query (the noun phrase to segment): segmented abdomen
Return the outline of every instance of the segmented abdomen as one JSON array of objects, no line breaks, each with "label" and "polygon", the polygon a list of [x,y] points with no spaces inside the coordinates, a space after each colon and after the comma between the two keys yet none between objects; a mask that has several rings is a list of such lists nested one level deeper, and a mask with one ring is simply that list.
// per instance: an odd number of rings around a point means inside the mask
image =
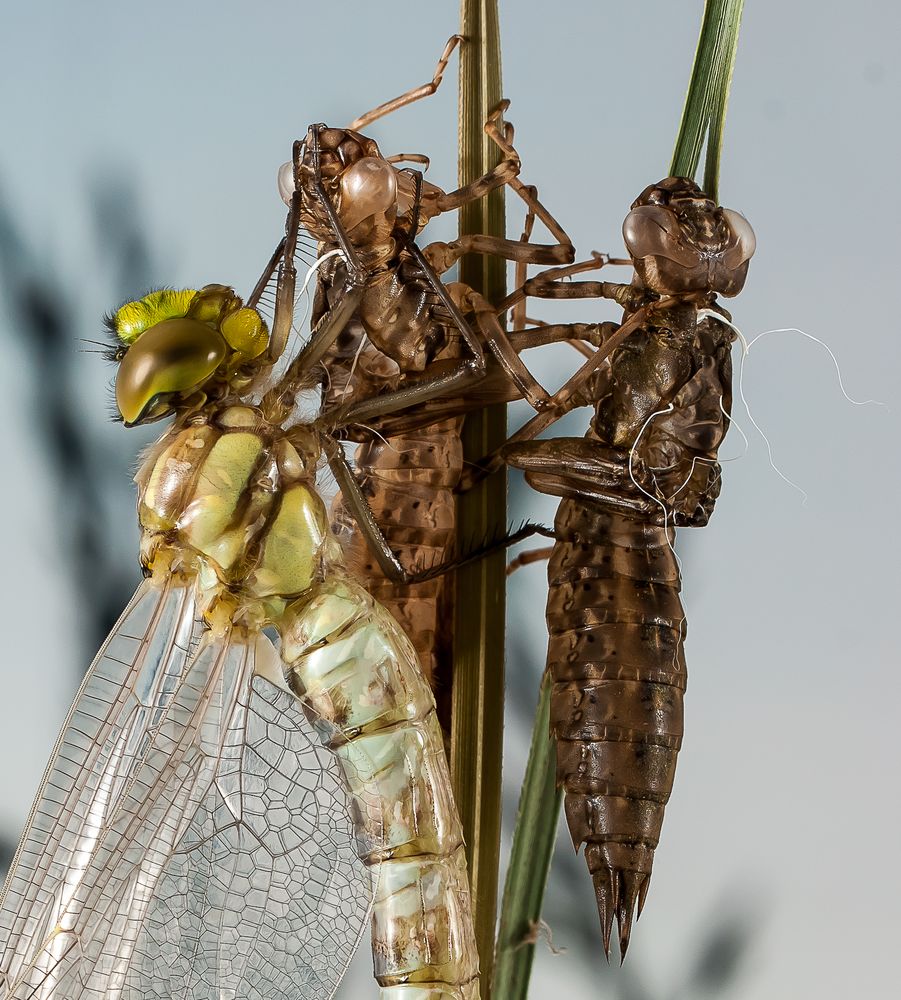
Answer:
[{"label": "segmented abdomen", "polygon": [[[445,560],[455,544],[455,490],[462,474],[463,465],[460,435],[461,418],[452,418],[411,433],[361,445],[354,458],[360,481],[375,516],[392,550],[407,569],[431,567]],[[368,589],[398,621],[413,644],[427,682],[434,687],[439,668],[440,650],[448,648],[451,594],[445,577],[405,586],[399,585],[384,576],[355,524],[346,551],[349,564],[366,580]]]},{"label": "segmented abdomen", "polygon": [[549,588],[547,615],[549,634],[548,668],[554,681],[550,721],[557,740],[557,781],[564,787],[566,819],[576,848],[583,844],[595,889],[607,949],[614,915],[620,928],[621,951],[627,946],[633,911],[643,905],[666,803],[670,794],[683,730],[682,701],[686,680],[683,640],[685,633],[678,566],[663,527],[579,500],[563,499],[558,509],[555,525],[557,540],[548,568]]},{"label": "segmented abdomen", "polygon": [[376,978],[382,987],[382,1000],[479,1000],[478,964],[462,835],[432,693],[423,679],[412,647],[392,617],[353,579],[336,571],[288,608],[281,630],[287,681],[303,702],[324,741],[334,749],[345,770],[355,808],[359,855],[378,872],[373,915],[373,953]]}]

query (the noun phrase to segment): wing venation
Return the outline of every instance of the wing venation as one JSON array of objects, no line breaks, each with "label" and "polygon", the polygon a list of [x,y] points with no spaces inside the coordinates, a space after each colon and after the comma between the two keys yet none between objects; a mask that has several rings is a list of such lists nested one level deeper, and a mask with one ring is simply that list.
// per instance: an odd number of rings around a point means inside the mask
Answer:
[{"label": "wing venation", "polygon": [[324,1000],[332,996],[366,925],[372,891],[368,873],[356,855],[347,791],[336,760],[320,745],[294,697],[265,678],[275,676],[277,655],[266,637],[199,638],[190,591],[173,586],[160,590],[144,584],[96,659],[66,724],[12,870],[0,911],[0,933],[8,939],[0,961],[0,1000],[218,1000],[222,998]]}]

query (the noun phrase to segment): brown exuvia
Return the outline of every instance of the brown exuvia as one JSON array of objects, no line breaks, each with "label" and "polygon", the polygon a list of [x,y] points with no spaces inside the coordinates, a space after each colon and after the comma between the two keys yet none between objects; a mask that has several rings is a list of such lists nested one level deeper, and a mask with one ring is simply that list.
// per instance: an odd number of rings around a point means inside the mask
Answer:
[{"label": "brown exuvia", "polygon": [[[375,141],[356,131],[393,110],[434,91],[457,38],[449,40],[432,81],[359,117],[346,129],[312,125],[296,156],[299,169],[282,168],[282,196],[301,191],[300,225],[316,240],[319,261],[311,322],[314,330],[340,328],[321,360],[329,375],[324,406],[343,412],[354,406],[355,419],[345,436],[361,443],[355,457],[355,473],[392,552],[407,569],[432,567],[445,562],[456,546],[454,492],[464,468],[460,434],[463,412],[493,401],[525,396],[538,406],[548,398],[510,344],[493,306],[467,284],[439,280],[465,253],[495,254],[508,260],[543,265],[573,261],[573,249],[567,237],[519,179],[520,159],[512,144],[512,127],[498,124],[506,103],[497,109],[485,127],[500,149],[501,160],[493,170],[456,191],[446,192],[413,169],[396,166],[401,160],[428,161],[420,155],[384,157]],[[449,648],[450,597],[444,578],[398,583],[394,571],[374,554],[343,495],[334,515],[353,565],[411,638],[428,681],[433,683],[443,649]],[[432,218],[458,208],[510,184],[559,241],[548,246],[478,235],[418,247],[417,234]],[[384,418],[399,393],[410,393],[410,406],[402,418]]]},{"label": "brown exuvia", "polygon": [[557,741],[557,781],[564,787],[566,819],[577,850],[582,844],[594,884],[606,951],[616,916],[622,956],[627,949],[633,915],[644,903],[682,737],[682,701],[686,680],[684,653],[685,618],[679,596],[681,575],[672,545],[673,527],[706,525],[721,486],[717,451],[730,422],[732,330],[715,294],[735,295],[741,290],[754,249],[754,233],[742,215],[715,205],[690,179],[671,177],[647,188],[634,203],[624,225],[624,236],[635,274],[631,285],[597,281],[559,282],[562,271],[573,273],[608,263],[606,258],[549,272],[526,283],[523,293],[548,298],[606,297],[625,307],[623,325],[606,324],[609,335],[599,349],[610,360],[564,386],[557,398],[560,409],[591,403],[595,412],[586,437],[524,441],[525,433],[503,450],[507,463],[525,470],[528,482],[537,490],[562,497],[555,524],[556,541],[549,564],[548,667],[554,680],[550,723]]}]

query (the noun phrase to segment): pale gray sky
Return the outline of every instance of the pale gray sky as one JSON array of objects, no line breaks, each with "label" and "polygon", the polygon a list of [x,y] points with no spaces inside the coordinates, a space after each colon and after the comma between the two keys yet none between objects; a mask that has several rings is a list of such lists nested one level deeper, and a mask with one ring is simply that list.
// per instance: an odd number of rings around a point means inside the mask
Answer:
[{"label": "pale gray sky", "polygon": [[[680,540],[686,564],[684,596],[690,624],[686,739],[647,908],[634,936],[625,974],[607,971],[598,942],[590,946],[596,918],[587,877],[557,907],[582,912],[590,934],[554,940],[569,950],[556,958],[540,948],[533,996],[613,997],[644,984],[652,997],[677,998],[692,942],[735,909],[756,913],[751,953],[728,996],[740,1000],[883,998],[896,988],[894,950],[901,930],[898,765],[898,474],[899,352],[894,294],[901,212],[897,191],[900,7],[888,0],[835,4],[748,0],[726,133],[721,186],[723,201],[747,214],[759,237],[746,291],[730,308],[747,336],[794,325],[830,344],[852,397],[884,400],[891,410],[845,402],[826,351],[794,333],[764,338],[745,367],[744,393],[782,471],[808,493],[807,505],[769,466],[766,447],[739,405],[735,415],[751,442],[747,455],[725,467],[723,495],[710,528]],[[46,261],[72,289],[82,336],[91,336],[117,293],[99,269],[89,210],[91,191],[126,173],[138,193],[133,208],[160,263],[153,281],[179,286],[220,280],[248,289],[280,234],[284,212],[275,190],[275,170],[310,121],[343,124],[361,111],[429,78],[444,41],[456,28],[457,2],[410,3],[93,2],[35,2],[5,6],[0,79],[0,192]],[[697,33],[702,3],[501,0],[505,87],[524,170],[580,248],[619,251],[621,220],[637,192],[666,173]],[[5,558],[3,590],[8,636],[0,702],[0,826],[10,835],[21,824],[77,677],[77,604],[54,559],[59,537],[57,484],[36,450],[16,330],[2,313],[7,362],[2,368]],[[384,151],[425,151],[439,184],[455,180],[455,60],[440,94],[371,128]],[[543,569],[534,566],[513,578],[509,600],[516,626],[508,673],[518,701],[532,700],[542,663]],[[83,419],[96,437],[119,441],[126,432],[106,424],[103,366],[74,352],[83,386]],[[513,513],[552,519],[554,502],[516,489]],[[506,780],[515,787],[521,773],[523,733],[512,733]],[[129,495],[124,491],[120,522],[109,527],[133,544]],[[539,370],[552,383],[572,359],[558,353]],[[743,452],[734,430],[724,449],[727,457]],[[595,318],[590,305],[569,310],[572,317]],[[580,434],[584,412],[562,430]],[[352,995],[372,995],[363,977]],[[511,200],[511,229],[521,216]]]}]

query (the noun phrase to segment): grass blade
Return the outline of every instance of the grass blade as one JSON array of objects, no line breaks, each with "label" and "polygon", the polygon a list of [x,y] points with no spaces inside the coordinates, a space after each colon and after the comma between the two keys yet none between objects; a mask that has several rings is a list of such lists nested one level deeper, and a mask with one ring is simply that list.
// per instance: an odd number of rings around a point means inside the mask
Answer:
[{"label": "grass blade", "polygon": [[510,862],[504,890],[494,972],[493,995],[504,1000],[526,997],[534,954],[534,942],[556,838],[557,822],[562,802],[562,791],[556,788],[556,755],[554,743],[549,734],[551,678],[547,671],[542,680],[526,773],[520,798]]},{"label": "grass blade", "polygon": [[724,123],[734,66],[744,0],[707,0],[692,71],[670,170],[670,175],[695,177],[705,139],[707,143],[704,189],[711,198],[718,199],[718,176]]}]

